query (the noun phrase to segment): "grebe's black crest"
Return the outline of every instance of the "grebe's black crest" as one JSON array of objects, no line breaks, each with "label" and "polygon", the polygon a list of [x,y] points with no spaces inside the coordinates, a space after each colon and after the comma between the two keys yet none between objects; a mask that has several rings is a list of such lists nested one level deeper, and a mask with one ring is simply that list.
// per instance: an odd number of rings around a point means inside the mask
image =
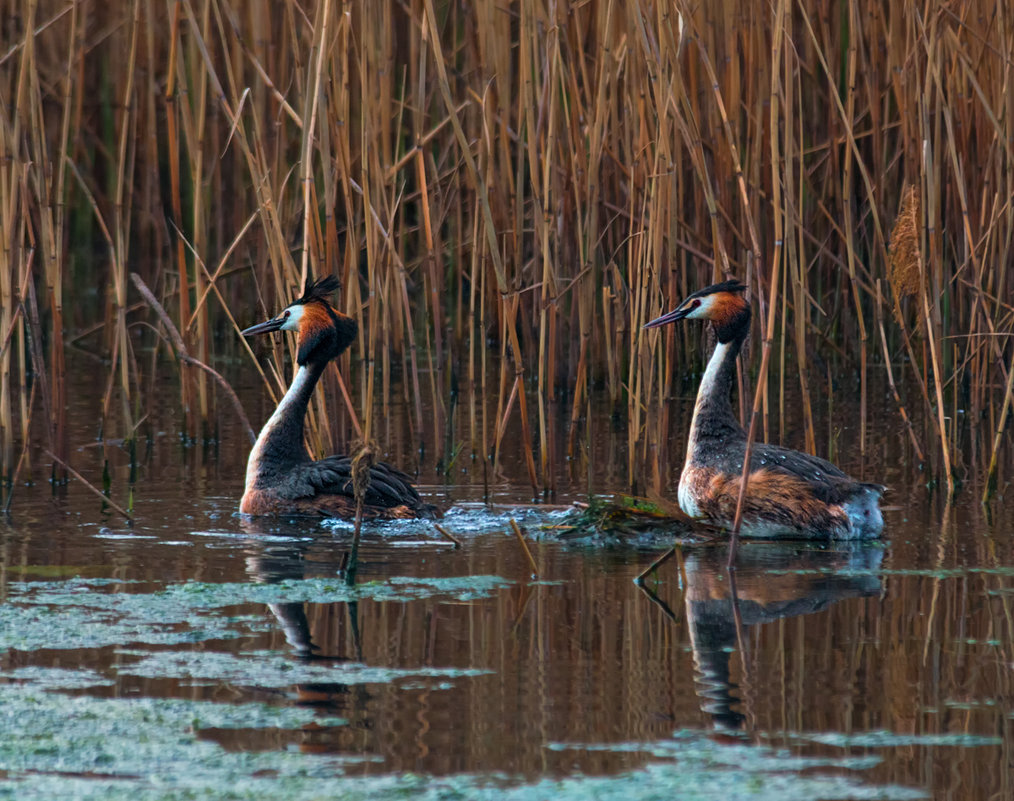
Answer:
[{"label": "grebe's black crest", "polygon": [[341,283],[337,277],[329,275],[315,281],[309,279],[305,285],[303,294],[293,302],[296,304],[305,304],[313,301],[318,300],[328,303],[328,297],[336,291],[341,288]]},{"label": "grebe's black crest", "polygon": [[747,286],[737,279],[730,279],[698,290],[690,294],[686,299],[700,298],[720,292],[746,292]]}]

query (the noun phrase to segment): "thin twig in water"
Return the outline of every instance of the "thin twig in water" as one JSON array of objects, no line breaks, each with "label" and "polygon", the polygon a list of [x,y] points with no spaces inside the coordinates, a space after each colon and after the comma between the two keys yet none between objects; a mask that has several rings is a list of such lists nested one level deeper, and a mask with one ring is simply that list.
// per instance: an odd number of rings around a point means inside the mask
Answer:
[{"label": "thin twig in water", "polygon": [[439,524],[434,524],[434,528],[446,539],[453,543],[455,549],[460,548],[462,543]]},{"label": "thin twig in water", "polygon": [[667,551],[660,557],[654,561],[636,577],[635,582],[642,585],[644,581],[649,574],[657,569],[671,558],[677,554],[677,548],[674,546]]},{"label": "thin twig in water", "polygon": [[134,523],[131,515],[113,501],[101,491],[88,481],[79,473],[67,463],[50,451],[46,450],[46,454],[67,469],[69,473],[80,481],[88,488],[97,495],[125,518],[129,524]]},{"label": "thin twig in water", "polygon": [[528,546],[523,534],[522,530],[516,520],[511,517],[510,523],[515,534],[521,546],[523,551],[529,562],[532,570],[532,576],[536,578],[540,575],[537,564]]},{"label": "thin twig in water", "polygon": [[660,598],[654,591],[649,589],[642,581],[638,580],[635,582],[638,587],[648,598],[652,603],[656,605],[669,620],[675,624],[679,624],[679,619],[667,603]]},{"label": "thin twig in water", "polygon": [[354,586],[358,569],[358,554],[361,536],[361,526],[363,517],[364,499],[370,486],[372,475],[371,470],[376,461],[375,452],[369,443],[364,443],[353,459],[351,471],[354,496],[356,501],[355,525],[352,544],[345,576],[345,581],[348,586]]}]

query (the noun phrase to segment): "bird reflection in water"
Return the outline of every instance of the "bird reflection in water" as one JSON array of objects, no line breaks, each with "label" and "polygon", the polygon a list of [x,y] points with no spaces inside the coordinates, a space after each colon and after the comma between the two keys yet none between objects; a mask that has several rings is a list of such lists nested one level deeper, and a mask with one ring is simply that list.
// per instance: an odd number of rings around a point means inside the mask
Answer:
[{"label": "bird reflection in water", "polygon": [[[739,710],[738,686],[731,681],[730,664],[733,653],[741,649],[751,627],[819,612],[844,599],[879,595],[883,586],[878,572],[884,551],[879,547],[861,544],[815,547],[798,543],[752,543],[739,551],[735,573],[726,569],[727,552],[724,547],[685,548],[683,554],[684,601],[695,666],[695,684],[702,711],[710,717],[716,730],[744,729],[745,717]],[[649,587],[639,580],[641,588],[674,622],[677,618]]]},{"label": "bird reflection in water", "polygon": [[[256,583],[273,584],[288,580],[300,580],[308,577],[306,554],[309,542],[295,539],[287,542],[272,541],[272,536],[280,533],[277,524],[269,524],[256,517],[240,521],[244,531],[253,537],[245,559],[247,575]],[[359,623],[358,601],[335,603],[335,607],[344,606],[352,639],[353,654],[346,656],[325,653],[313,640],[305,602],[273,602],[267,604],[293,653],[300,661],[333,664],[364,661]],[[366,710],[370,695],[363,685],[332,682],[306,682],[294,685],[296,705],[311,707],[325,713],[345,716],[357,722],[351,725],[369,729],[371,725]],[[308,739],[299,744],[302,751],[334,751],[334,743]],[[326,574],[334,575],[334,564],[321,565]],[[328,728],[320,729],[320,736],[327,738]]]}]

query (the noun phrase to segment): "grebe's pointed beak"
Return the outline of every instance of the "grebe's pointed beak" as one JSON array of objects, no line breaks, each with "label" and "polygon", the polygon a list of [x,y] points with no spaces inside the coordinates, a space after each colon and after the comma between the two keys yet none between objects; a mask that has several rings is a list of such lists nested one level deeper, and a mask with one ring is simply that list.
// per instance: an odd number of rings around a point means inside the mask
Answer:
[{"label": "grebe's pointed beak", "polygon": [[279,330],[285,322],[287,318],[284,314],[277,317],[244,329],[240,333],[244,336],[250,336],[258,334],[268,333]]},{"label": "grebe's pointed beak", "polygon": [[677,321],[685,318],[691,309],[681,306],[676,309],[669,312],[645,324],[642,328],[647,329],[660,327]]}]

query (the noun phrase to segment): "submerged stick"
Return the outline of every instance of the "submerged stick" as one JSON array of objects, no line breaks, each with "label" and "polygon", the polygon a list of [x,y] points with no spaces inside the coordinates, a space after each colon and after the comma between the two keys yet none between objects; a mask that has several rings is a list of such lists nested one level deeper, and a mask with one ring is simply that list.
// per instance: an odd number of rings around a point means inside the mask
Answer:
[{"label": "submerged stick", "polygon": [[680,620],[675,613],[666,602],[661,599],[653,590],[648,588],[641,580],[634,581],[643,594],[644,593],[651,603],[657,606],[664,615],[674,624],[678,624]]},{"label": "submerged stick", "polygon": [[368,444],[364,444],[352,461],[352,466],[351,470],[354,496],[356,501],[356,512],[353,539],[348,565],[345,576],[345,582],[347,586],[354,586],[358,567],[358,556],[361,534],[364,500],[371,482],[371,470],[376,460],[374,449]]},{"label": "submerged stick", "polygon": [[80,481],[93,492],[101,498],[124,517],[130,525],[134,522],[131,515],[113,501],[100,490],[92,484],[66,462],[47,449],[46,454],[65,468],[74,477]]},{"label": "submerged stick", "polygon": [[515,519],[511,518],[510,523],[523,551],[529,562],[532,569],[532,575],[536,578],[540,575],[537,564],[529,548],[519,525]]},{"label": "submerged stick", "polygon": [[656,570],[667,561],[677,554],[678,547],[674,546],[654,561],[635,578],[635,583],[641,585],[649,574]]},{"label": "submerged stick", "polygon": [[451,534],[439,524],[434,524],[434,528],[446,539],[453,543],[455,549],[461,548],[462,542]]}]

